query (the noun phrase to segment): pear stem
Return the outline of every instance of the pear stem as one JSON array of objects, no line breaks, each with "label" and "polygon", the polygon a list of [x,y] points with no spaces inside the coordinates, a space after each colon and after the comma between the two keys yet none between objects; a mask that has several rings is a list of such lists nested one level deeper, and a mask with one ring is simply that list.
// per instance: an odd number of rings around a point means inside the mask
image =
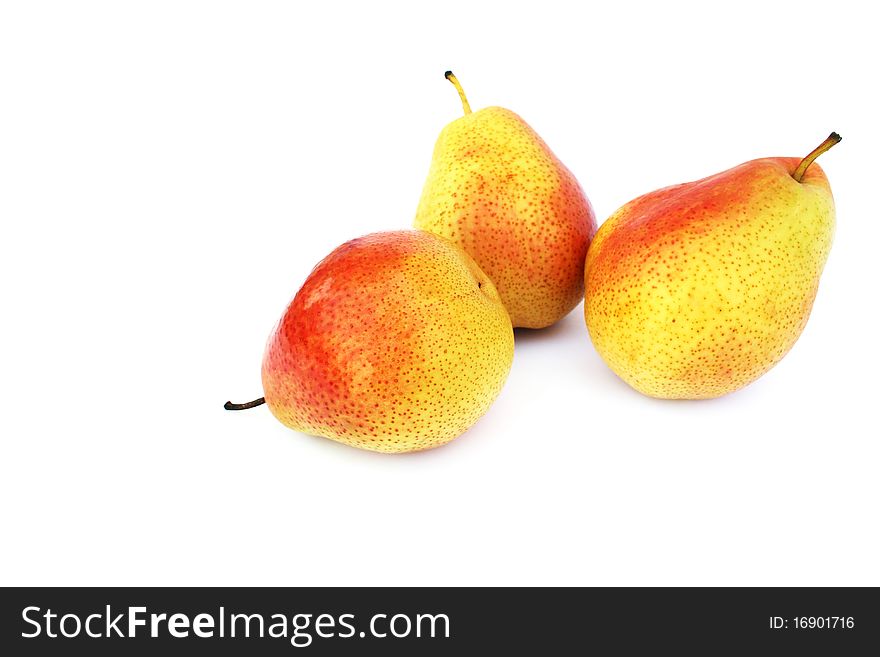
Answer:
[{"label": "pear stem", "polygon": [[842,140],[841,136],[837,132],[833,132],[822,143],[805,157],[800,163],[792,175],[797,182],[801,182],[805,173],[808,168],[819,156],[827,151]]},{"label": "pear stem", "polygon": [[265,403],[265,398],[261,397],[257,399],[246,403],[237,404],[230,401],[227,401],[223,407],[227,410],[244,410],[256,407]]},{"label": "pear stem", "polygon": [[465,115],[471,114],[472,111],[463,89],[460,83],[452,71],[446,71],[444,75],[446,79],[452,83],[456,89],[460,97]]}]

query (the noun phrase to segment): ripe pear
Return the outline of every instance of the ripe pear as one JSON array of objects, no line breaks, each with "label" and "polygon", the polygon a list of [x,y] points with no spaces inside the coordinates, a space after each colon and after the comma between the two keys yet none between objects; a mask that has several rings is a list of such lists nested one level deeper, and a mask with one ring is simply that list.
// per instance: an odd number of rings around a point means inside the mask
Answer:
[{"label": "ripe pear", "polygon": [[405,452],[438,447],[463,433],[487,411],[503,386],[512,363],[514,343],[512,325],[493,284],[475,262],[455,244],[427,232],[408,230],[372,234],[342,244],[314,268],[268,339],[262,366],[263,398],[244,404],[225,404],[232,411],[265,403],[278,420],[297,431],[322,436],[356,447],[382,452]]},{"label": "ripe pear", "polygon": [[754,381],[783,358],[799,337],[811,311],[821,273],[830,250],[835,224],[834,204],[828,178],[814,160],[841,139],[835,132],[806,158],[770,158],[754,160],[695,182],[664,188],[636,198],[615,212],[600,228],[587,255],[585,320],[596,349],[613,371],[635,389],[651,397],[674,399],[712,398],[730,393]]},{"label": "ripe pear", "polygon": [[597,227],[594,212],[577,180],[529,125],[514,112],[497,106],[472,112],[462,87],[450,70],[445,75],[457,89],[463,104],[464,116],[447,125],[440,134],[413,225],[446,237],[462,246],[494,282],[515,327],[540,328],[551,325],[571,311],[583,298],[583,268],[587,249]]}]

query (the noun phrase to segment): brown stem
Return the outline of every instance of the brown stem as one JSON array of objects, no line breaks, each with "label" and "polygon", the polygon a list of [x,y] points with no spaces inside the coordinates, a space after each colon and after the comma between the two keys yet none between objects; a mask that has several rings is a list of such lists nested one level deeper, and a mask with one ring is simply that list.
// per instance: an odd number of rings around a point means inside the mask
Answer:
[{"label": "brown stem", "polygon": [[230,401],[227,401],[223,407],[227,410],[244,410],[256,407],[265,403],[265,398],[261,397],[257,399],[246,403],[237,404]]},{"label": "brown stem", "polygon": [[806,156],[800,163],[792,175],[797,182],[801,182],[804,175],[808,167],[822,154],[841,141],[841,137],[837,132],[832,132],[826,140]]}]

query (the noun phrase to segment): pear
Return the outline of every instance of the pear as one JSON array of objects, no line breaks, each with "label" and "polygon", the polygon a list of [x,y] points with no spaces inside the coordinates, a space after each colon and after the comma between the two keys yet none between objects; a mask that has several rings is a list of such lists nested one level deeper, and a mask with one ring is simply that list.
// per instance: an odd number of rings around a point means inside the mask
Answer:
[{"label": "pear", "polygon": [[540,328],[550,326],[569,312],[583,299],[583,268],[587,249],[597,227],[594,212],[577,180],[524,120],[512,111],[496,106],[472,112],[462,87],[450,70],[445,75],[459,92],[465,115],[446,126],[440,133],[414,222],[415,227],[447,237],[463,247],[493,281],[515,327]]},{"label": "pear", "polygon": [[262,366],[263,398],[244,404],[226,403],[227,410],[240,410],[266,403],[276,418],[288,427],[364,449],[392,453],[428,449],[448,442],[472,426],[489,408],[500,391],[511,367],[514,343],[512,325],[493,284],[475,262],[455,244],[427,232],[408,230],[372,234],[342,244],[314,268],[268,339]]},{"label": "pear", "polygon": [[714,398],[750,384],[780,361],[795,343],[807,322],[817,291],[818,283],[831,246],[835,223],[834,203],[828,179],[814,159],[841,140],[834,132],[805,158],[770,158],[754,160],[695,182],[664,188],[636,198],[615,212],[599,229],[586,258],[585,322],[597,351],[614,372],[635,389],[651,397],[675,399]]}]

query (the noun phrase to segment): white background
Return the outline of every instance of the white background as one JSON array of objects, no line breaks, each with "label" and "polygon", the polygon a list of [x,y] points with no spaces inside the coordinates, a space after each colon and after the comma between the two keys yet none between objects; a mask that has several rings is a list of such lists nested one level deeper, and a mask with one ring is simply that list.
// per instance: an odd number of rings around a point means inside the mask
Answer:
[{"label": "white background", "polygon": [[[432,584],[675,585],[880,585],[878,398],[878,165],[877,36],[867,3],[603,3],[597,8],[544,1],[532,3],[400,3],[186,2],[7,2],[0,11],[0,274],[2,278],[2,420],[0,582],[10,584],[240,585]],[[845,140],[821,160],[837,197],[838,231],[809,326],[782,364],[744,391],[709,402],[661,402],[638,395],[609,372],[590,344],[580,308],[551,330],[519,334],[509,382],[487,416],[463,437],[436,451],[395,457],[370,453],[289,431],[264,408],[229,414],[221,404],[258,397],[264,340],[313,265],[339,243],[367,232],[410,226],[438,130],[461,114],[459,99],[442,72],[456,71],[475,109],[497,103],[523,115],[579,178],[602,219],[632,197],[664,185],[700,178],[760,156],[803,156],[835,129]]]}]

